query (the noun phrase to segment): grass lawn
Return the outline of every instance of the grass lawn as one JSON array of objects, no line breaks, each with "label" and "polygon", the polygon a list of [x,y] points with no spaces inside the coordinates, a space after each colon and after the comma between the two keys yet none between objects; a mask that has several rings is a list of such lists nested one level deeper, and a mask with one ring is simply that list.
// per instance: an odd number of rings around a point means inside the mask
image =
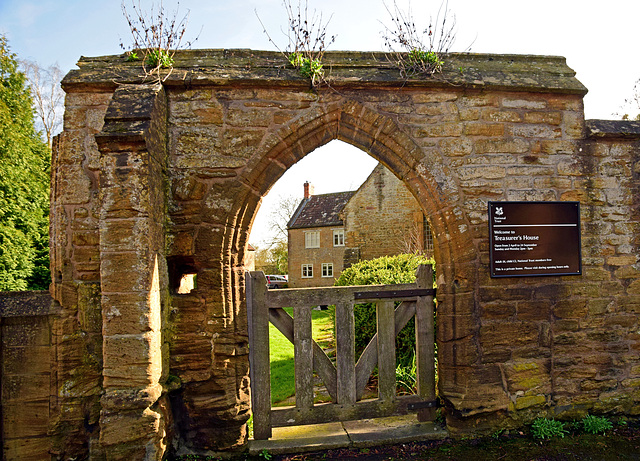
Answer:
[{"label": "grass lawn", "polygon": [[[270,322],[269,327],[270,345],[271,379],[271,394],[272,406],[287,399],[295,394],[294,369],[294,349],[292,344]],[[325,350],[333,348],[334,341],[333,336],[333,326],[334,306],[329,306],[328,310],[312,310],[312,331],[313,339]],[[293,315],[293,308],[284,308],[289,315]]]}]

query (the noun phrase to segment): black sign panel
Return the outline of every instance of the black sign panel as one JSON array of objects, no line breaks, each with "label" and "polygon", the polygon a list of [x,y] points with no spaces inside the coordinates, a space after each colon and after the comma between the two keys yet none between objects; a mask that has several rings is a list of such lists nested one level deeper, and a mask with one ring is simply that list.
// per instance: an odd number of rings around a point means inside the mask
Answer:
[{"label": "black sign panel", "polygon": [[489,202],[490,265],[491,277],[535,276],[552,275],[581,275],[580,213],[579,202]]}]

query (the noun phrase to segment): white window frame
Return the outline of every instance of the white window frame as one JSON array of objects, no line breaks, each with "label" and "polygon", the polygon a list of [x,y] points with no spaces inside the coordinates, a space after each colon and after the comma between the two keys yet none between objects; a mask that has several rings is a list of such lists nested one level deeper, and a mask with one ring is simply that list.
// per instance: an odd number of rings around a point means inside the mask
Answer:
[{"label": "white window frame", "polygon": [[308,231],[304,233],[305,235],[305,248],[320,248],[320,231]]},{"label": "white window frame", "polygon": [[301,267],[301,278],[313,278],[313,264],[302,264]]},{"label": "white window frame", "polygon": [[333,263],[322,263],[322,277],[326,278],[329,277],[333,277]]},{"label": "white window frame", "polygon": [[[345,246],[345,240],[344,229],[334,229],[333,232],[333,245],[334,247],[338,247]],[[336,243],[336,240],[338,240],[338,243]]]}]

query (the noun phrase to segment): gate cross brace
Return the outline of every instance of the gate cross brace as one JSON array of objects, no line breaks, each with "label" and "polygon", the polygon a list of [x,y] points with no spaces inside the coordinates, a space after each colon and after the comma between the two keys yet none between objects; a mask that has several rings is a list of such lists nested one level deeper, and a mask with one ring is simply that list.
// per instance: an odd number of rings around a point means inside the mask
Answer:
[{"label": "gate cross brace", "polygon": [[358,292],[354,292],[354,300],[371,299],[383,299],[404,298],[408,298],[422,296],[435,296],[436,290],[432,288],[430,289],[421,289],[399,290],[380,291]]},{"label": "gate cross brace", "polygon": [[436,408],[440,406],[438,401],[436,400],[432,400],[434,401],[426,401],[410,403],[407,406],[407,410],[412,411],[417,410],[425,408]]}]

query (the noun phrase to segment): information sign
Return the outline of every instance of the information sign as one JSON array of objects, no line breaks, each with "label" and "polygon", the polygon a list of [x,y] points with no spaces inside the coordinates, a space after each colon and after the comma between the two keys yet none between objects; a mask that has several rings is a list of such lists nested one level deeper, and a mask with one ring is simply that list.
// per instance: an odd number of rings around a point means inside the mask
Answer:
[{"label": "information sign", "polygon": [[537,276],[552,275],[581,275],[580,213],[579,202],[489,202],[490,265],[491,277]]}]

